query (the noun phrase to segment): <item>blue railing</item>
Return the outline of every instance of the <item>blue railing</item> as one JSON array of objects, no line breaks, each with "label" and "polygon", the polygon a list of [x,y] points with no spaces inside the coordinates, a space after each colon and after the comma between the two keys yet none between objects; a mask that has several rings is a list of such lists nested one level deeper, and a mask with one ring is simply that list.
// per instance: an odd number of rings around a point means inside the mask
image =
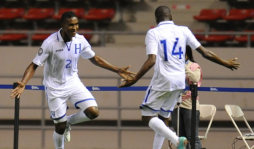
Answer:
[{"label": "blue railing", "polygon": [[[87,86],[87,89],[90,91],[146,91],[147,87],[148,86],[135,86],[123,88],[119,88],[116,86]],[[254,88],[238,88],[220,87],[198,87],[198,91],[216,92],[254,92]],[[38,85],[26,85],[25,89],[28,90],[44,90],[44,86]],[[13,89],[13,85],[5,84],[0,84],[0,89]],[[186,87],[185,90],[188,90],[189,88],[190,87]]]}]

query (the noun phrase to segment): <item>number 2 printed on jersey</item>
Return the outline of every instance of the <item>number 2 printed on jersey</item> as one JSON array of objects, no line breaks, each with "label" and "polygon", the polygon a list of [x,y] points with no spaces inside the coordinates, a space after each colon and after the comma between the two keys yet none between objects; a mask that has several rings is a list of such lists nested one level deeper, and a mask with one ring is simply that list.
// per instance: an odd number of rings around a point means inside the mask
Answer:
[{"label": "number 2 printed on jersey", "polygon": [[66,62],[67,62],[66,67],[67,68],[71,68],[71,61],[72,63],[71,59],[67,59]]},{"label": "number 2 printed on jersey", "polygon": [[[171,54],[174,55],[178,55],[180,60],[181,58],[182,60],[183,51],[182,53],[182,49],[180,46],[178,49],[176,48],[178,43],[179,38],[176,38],[176,41],[174,42],[173,49]],[[167,47],[167,43],[166,40],[161,40],[160,42],[163,46],[164,56],[164,60],[167,61],[168,61]]]},{"label": "number 2 printed on jersey", "polygon": [[[75,53],[73,54],[77,54],[81,53],[81,43],[79,43],[77,47],[77,44],[75,44]],[[67,59],[66,61],[66,65],[65,68],[71,68],[72,60],[71,59]],[[68,49],[68,51],[72,51],[70,49],[71,47],[71,43],[69,48],[67,44],[66,45]]]}]

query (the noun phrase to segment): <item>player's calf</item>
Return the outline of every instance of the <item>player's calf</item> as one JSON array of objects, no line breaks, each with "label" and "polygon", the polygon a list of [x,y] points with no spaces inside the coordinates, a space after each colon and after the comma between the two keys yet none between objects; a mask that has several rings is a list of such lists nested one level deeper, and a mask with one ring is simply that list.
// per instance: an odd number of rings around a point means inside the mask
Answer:
[{"label": "player's calf", "polygon": [[70,137],[71,125],[67,122],[64,134],[64,141],[66,142],[70,142]]}]

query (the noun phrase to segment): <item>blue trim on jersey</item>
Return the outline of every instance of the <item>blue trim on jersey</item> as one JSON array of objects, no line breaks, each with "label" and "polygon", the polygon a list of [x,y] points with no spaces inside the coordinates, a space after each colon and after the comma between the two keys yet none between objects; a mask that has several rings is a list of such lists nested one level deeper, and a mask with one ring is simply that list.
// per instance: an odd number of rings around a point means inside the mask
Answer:
[{"label": "blue trim on jersey", "polygon": [[65,116],[67,115],[65,113],[64,115],[58,118],[52,118],[52,117],[51,115],[51,119],[56,120],[58,120],[64,117]]},{"label": "blue trim on jersey", "polygon": [[151,110],[157,112],[161,110],[156,110],[146,105],[142,104],[140,107],[140,109],[144,109],[142,108],[145,107]]},{"label": "blue trim on jersey", "polygon": [[74,105],[76,109],[78,109],[80,108],[76,105],[82,102],[84,102],[90,100],[96,100],[93,98],[89,98],[87,99],[86,99],[76,102]]},{"label": "blue trim on jersey", "polygon": [[145,102],[147,102],[148,97],[150,93],[151,89],[152,85],[148,91],[146,98],[145,97]]},{"label": "blue trim on jersey", "polygon": [[161,108],[161,111],[166,112],[172,112],[170,113],[174,112],[170,110],[165,110]]},{"label": "blue trim on jersey", "polygon": [[56,36],[58,43],[59,41],[58,34],[57,32]]}]

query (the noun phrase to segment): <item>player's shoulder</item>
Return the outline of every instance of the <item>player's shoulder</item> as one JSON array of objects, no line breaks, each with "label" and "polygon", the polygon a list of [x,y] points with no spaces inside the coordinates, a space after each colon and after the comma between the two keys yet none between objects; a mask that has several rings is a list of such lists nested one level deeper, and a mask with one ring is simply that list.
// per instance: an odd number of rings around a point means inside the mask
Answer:
[{"label": "player's shoulder", "polygon": [[147,32],[147,34],[154,34],[158,28],[159,27],[153,27],[155,28],[150,28]]},{"label": "player's shoulder", "polygon": [[190,30],[188,26],[178,25],[176,26],[185,31]]},{"label": "player's shoulder", "polygon": [[75,37],[76,37],[77,40],[85,40],[85,37],[82,35],[77,33]]},{"label": "player's shoulder", "polygon": [[75,39],[76,41],[84,43],[86,45],[88,45],[89,44],[86,38],[82,35],[77,33],[75,37]]},{"label": "player's shoulder", "polygon": [[188,28],[190,27],[178,25],[178,27],[177,25],[178,31],[182,32],[185,36],[189,36],[192,31]]},{"label": "player's shoulder", "polygon": [[53,33],[44,40],[44,42],[51,43],[57,41],[57,32],[55,32]]},{"label": "player's shoulder", "polygon": [[147,31],[149,32],[153,32],[157,30],[158,28],[158,26],[154,26],[156,27],[152,27]]}]

